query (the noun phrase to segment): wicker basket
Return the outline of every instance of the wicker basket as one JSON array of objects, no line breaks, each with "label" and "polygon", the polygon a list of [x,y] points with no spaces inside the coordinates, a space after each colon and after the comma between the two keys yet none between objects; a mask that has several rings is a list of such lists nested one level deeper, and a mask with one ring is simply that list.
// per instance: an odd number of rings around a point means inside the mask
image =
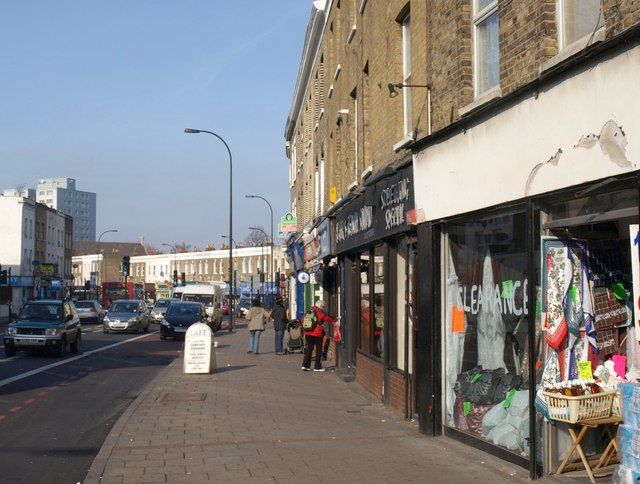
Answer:
[{"label": "wicker basket", "polygon": [[543,392],[548,408],[549,416],[554,420],[571,423],[575,423],[587,420],[599,418],[605,418],[611,416],[613,399],[616,394],[616,391],[606,391],[597,394],[578,396],[566,396],[555,393]]}]

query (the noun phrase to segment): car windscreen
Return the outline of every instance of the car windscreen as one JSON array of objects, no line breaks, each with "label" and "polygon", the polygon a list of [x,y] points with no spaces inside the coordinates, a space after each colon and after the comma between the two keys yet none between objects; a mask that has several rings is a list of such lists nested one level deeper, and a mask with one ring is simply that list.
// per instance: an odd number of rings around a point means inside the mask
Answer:
[{"label": "car windscreen", "polygon": [[160,300],[155,303],[154,308],[165,308],[169,306],[171,302],[170,300]]},{"label": "car windscreen", "polygon": [[19,320],[27,320],[31,319],[48,320],[53,321],[62,319],[62,304],[26,304],[21,311],[18,317]]},{"label": "car windscreen", "polygon": [[95,307],[95,303],[92,301],[76,301],[75,304],[76,308],[93,308]]},{"label": "car windscreen", "polygon": [[213,305],[213,295],[199,294],[190,294],[184,293],[182,299],[184,301],[202,302],[205,305],[209,306]]},{"label": "car windscreen", "polygon": [[130,312],[132,313],[137,311],[137,304],[131,303],[127,303],[115,302],[117,303],[113,303],[109,309],[110,312]]},{"label": "car windscreen", "polygon": [[185,315],[189,314],[196,315],[200,313],[198,305],[192,304],[186,304],[174,303],[169,306],[166,313],[165,312],[166,316]]}]

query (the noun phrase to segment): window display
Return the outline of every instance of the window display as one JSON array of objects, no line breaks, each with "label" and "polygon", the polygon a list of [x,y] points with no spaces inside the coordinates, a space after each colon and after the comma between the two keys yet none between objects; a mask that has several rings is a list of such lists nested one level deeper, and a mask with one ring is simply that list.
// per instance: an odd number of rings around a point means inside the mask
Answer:
[{"label": "window display", "polygon": [[528,454],[529,416],[527,317],[529,313],[526,216],[524,212],[514,212],[462,223],[450,224],[447,229],[448,243],[448,260],[446,264],[445,295],[446,299],[445,332],[445,393],[446,425],[468,433],[521,454]]},{"label": "window display", "polygon": [[360,294],[361,298],[360,311],[360,332],[359,349],[364,352],[382,358],[384,353],[384,306],[385,302],[384,289],[384,258],[382,254],[382,246],[376,246],[372,251],[368,250],[361,253],[360,260]]}]

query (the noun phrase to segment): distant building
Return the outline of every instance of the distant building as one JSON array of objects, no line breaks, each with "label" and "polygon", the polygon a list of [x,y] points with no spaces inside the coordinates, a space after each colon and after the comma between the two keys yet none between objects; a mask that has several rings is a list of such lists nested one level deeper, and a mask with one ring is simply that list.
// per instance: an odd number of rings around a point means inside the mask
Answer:
[{"label": "distant building", "polygon": [[5,284],[0,284],[0,314],[6,316],[9,308],[15,314],[27,300],[36,297],[62,297],[66,295],[68,287],[73,280],[71,263],[72,259],[72,243],[73,221],[72,217],[25,197],[4,195],[0,199],[0,211],[3,215],[3,224],[0,224],[0,264],[3,270],[7,270],[10,276]]},{"label": "distant building", "polygon": [[91,242],[96,240],[96,226],[97,198],[95,193],[76,190],[76,180],[69,178],[50,178],[38,180],[35,200],[52,208],[54,208],[65,214],[72,216],[74,220],[73,227],[73,241],[79,241]]},{"label": "distant building", "polygon": [[31,200],[36,200],[36,190],[32,188],[21,187],[17,187],[12,189],[5,189],[3,192],[3,196],[12,197],[20,197],[27,198]]}]

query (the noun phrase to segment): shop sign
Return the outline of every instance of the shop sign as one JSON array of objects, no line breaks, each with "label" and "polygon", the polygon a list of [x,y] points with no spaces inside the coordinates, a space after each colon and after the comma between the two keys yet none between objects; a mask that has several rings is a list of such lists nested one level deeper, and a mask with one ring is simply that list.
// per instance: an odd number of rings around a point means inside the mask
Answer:
[{"label": "shop sign", "polygon": [[285,239],[291,234],[297,232],[297,217],[290,213],[287,213],[283,218],[282,216],[281,221],[278,227],[279,237]]},{"label": "shop sign", "polygon": [[336,218],[336,249],[341,252],[364,244],[375,239],[374,221],[373,214],[374,210],[374,206],[370,205],[365,205],[366,194],[354,199],[344,210],[340,212]]},{"label": "shop sign", "polygon": [[317,258],[317,243],[315,238],[311,238],[303,247],[304,254],[304,258],[305,262],[313,260]]},{"label": "shop sign", "polygon": [[412,222],[406,214],[414,209],[413,176],[412,166],[409,165],[391,176],[382,180],[375,185],[376,203],[376,234],[379,239],[397,233],[407,230]]},{"label": "shop sign", "polygon": [[289,245],[288,250],[294,271],[298,271],[304,267],[304,254],[302,246],[299,242],[294,242]]},{"label": "shop sign", "polygon": [[414,220],[408,216],[415,208],[413,182],[413,173],[412,166],[410,165],[366,188],[364,193],[350,202],[345,209],[336,215],[335,232],[336,250],[340,253],[367,244],[371,241],[377,240],[410,230]]},{"label": "shop sign", "polygon": [[318,259],[323,259],[329,256],[334,252],[331,249],[331,219],[325,218],[319,225],[316,230],[317,250],[317,255]]},{"label": "shop sign", "polygon": [[48,263],[44,263],[40,265],[40,270],[43,275],[53,275],[57,273],[57,264]]}]

